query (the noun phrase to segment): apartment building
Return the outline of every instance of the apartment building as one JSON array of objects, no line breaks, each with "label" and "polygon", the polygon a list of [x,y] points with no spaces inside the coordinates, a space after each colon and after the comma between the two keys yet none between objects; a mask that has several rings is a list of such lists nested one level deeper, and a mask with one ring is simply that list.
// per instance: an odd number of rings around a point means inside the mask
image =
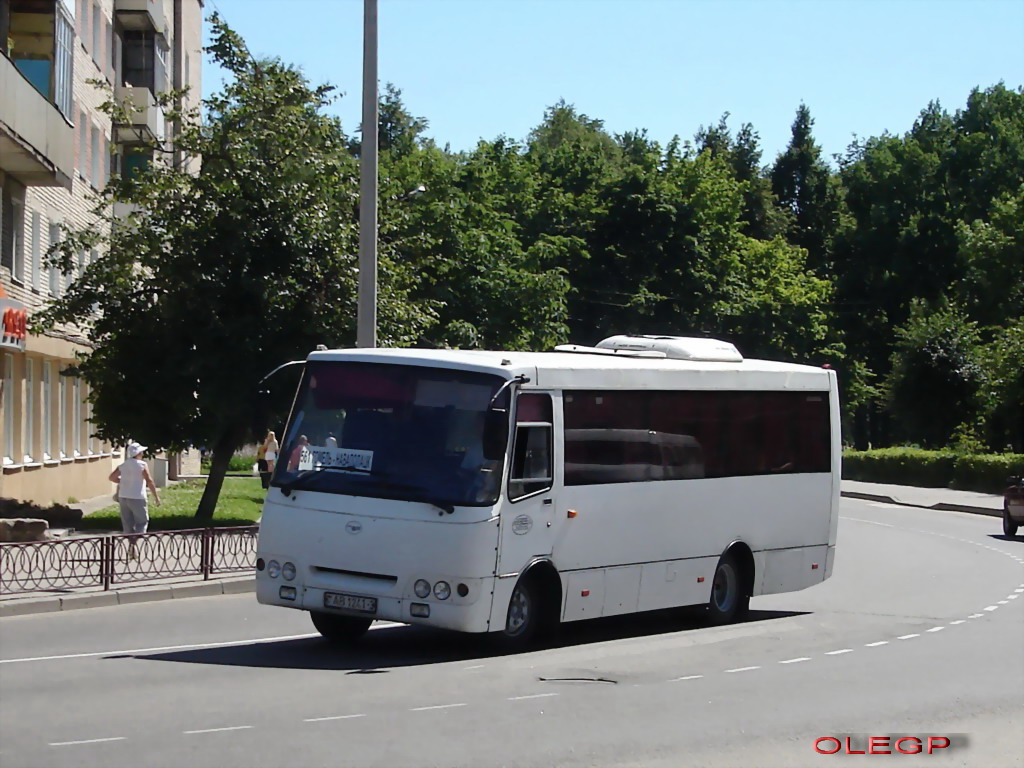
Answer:
[{"label": "apartment building", "polygon": [[[132,149],[153,138],[171,148],[174,128],[167,123],[155,95],[173,88],[190,88],[189,103],[199,104],[202,65],[201,36],[203,0],[0,0],[0,290],[2,399],[0,403],[0,496],[44,504],[89,498],[111,491],[108,475],[121,458],[116,450],[92,437],[88,386],[70,371],[77,353],[88,350],[85,338],[74,324],[42,334],[26,333],[26,317],[62,293],[101,252],[79,253],[70,273],[48,269],[42,258],[64,229],[94,225],[89,198],[115,173],[130,173],[137,165],[160,160]],[[105,81],[119,99],[130,99],[137,108],[130,125],[114,125],[99,108],[107,96],[89,80]]]}]

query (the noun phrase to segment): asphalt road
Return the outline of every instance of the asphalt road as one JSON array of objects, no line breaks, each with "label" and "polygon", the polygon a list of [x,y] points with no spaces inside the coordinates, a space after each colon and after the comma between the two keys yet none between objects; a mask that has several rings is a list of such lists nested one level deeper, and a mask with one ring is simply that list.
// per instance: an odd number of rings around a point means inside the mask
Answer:
[{"label": "asphalt road", "polygon": [[358,651],[340,651],[318,640],[303,613],[259,606],[251,595],[199,598],[10,618],[0,620],[0,764],[4,768],[266,766],[809,766],[863,763],[869,755],[817,755],[816,738],[852,736],[852,749],[866,749],[868,736],[951,737],[952,745],[928,755],[887,754],[891,765],[1024,767],[1024,537],[1003,538],[996,519],[843,499],[834,577],[807,591],[754,599],[750,621],[727,627],[704,627],[697,611],[669,612],[568,626],[556,647],[523,655],[495,656],[475,637],[389,625],[375,626]]}]

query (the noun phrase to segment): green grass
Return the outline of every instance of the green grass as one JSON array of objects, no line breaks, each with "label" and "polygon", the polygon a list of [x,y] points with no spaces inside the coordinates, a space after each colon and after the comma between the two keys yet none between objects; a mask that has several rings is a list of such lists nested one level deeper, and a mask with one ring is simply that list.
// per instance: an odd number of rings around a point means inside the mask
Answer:
[{"label": "green grass", "polygon": [[[260,516],[265,495],[259,478],[239,478],[227,477],[224,482],[212,521],[197,520],[194,516],[205,486],[205,480],[191,480],[174,484],[160,490],[161,505],[157,506],[150,495],[149,501],[150,531],[161,531],[208,527],[223,527],[252,525]],[[122,530],[118,505],[111,505],[83,518],[79,528],[83,530]]]}]

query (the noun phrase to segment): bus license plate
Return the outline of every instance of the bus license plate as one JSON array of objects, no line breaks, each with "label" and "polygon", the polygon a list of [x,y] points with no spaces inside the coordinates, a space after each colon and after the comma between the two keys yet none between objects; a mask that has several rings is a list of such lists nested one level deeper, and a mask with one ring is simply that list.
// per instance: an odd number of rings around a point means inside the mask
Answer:
[{"label": "bus license plate", "polygon": [[324,595],[324,607],[337,608],[366,613],[376,613],[377,609],[377,599],[341,593],[326,592]]}]

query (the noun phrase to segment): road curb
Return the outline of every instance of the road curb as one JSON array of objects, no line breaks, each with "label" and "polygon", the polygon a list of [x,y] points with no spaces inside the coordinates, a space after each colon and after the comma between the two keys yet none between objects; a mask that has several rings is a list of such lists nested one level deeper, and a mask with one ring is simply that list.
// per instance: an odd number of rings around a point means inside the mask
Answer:
[{"label": "road curb", "polygon": [[229,594],[241,594],[255,592],[255,577],[249,577],[242,579],[221,579],[189,584],[161,585],[148,585],[131,589],[75,595],[51,596],[0,601],[0,618],[102,607],[109,607],[170,599],[181,599]]},{"label": "road curb", "polygon": [[857,491],[841,491],[841,496],[844,497],[923,509],[930,509],[938,511],[954,511],[994,517],[1002,517],[1002,511],[989,508],[960,504],[944,502],[932,505],[925,505],[902,501],[886,495],[866,493]]}]

